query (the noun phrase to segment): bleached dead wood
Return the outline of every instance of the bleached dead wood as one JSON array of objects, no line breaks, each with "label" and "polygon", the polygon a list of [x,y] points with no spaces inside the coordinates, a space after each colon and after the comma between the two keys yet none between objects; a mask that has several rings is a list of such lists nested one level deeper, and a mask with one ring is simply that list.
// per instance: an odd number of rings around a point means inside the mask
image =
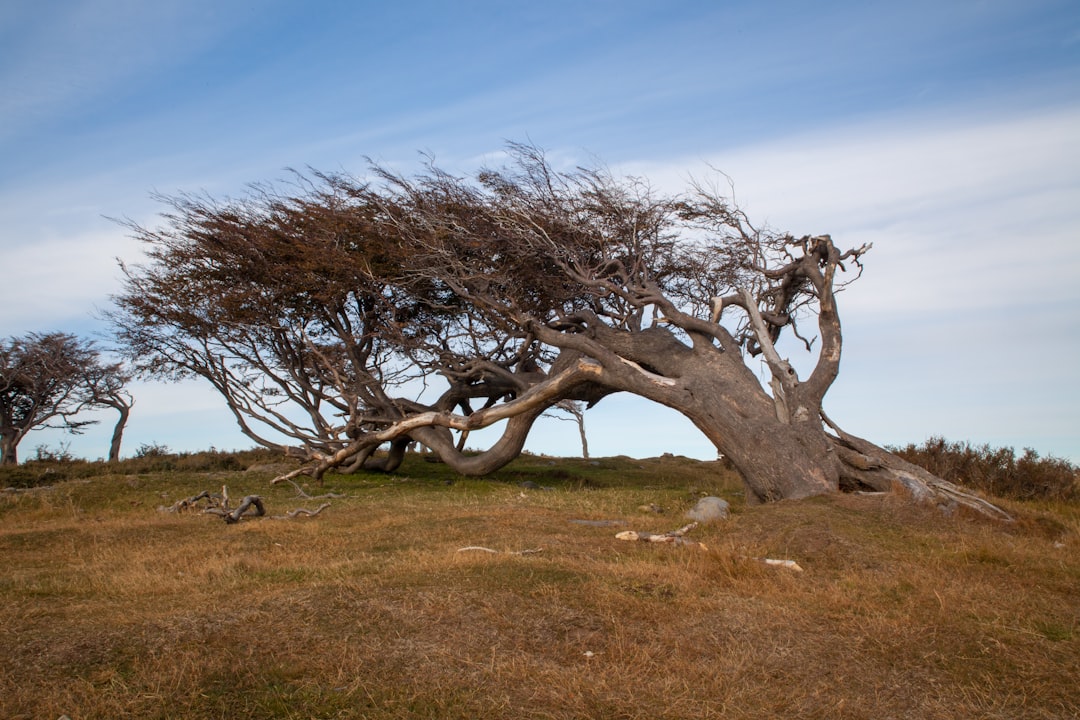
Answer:
[{"label": "bleached dead wood", "polygon": [[878,447],[872,443],[844,431],[822,412],[822,419],[837,435],[832,439],[834,451],[852,477],[873,490],[887,492],[902,488],[915,502],[938,506],[949,512],[960,505],[980,515],[1001,521],[1010,523],[1015,520],[1007,511],[969,491],[934,475],[924,469]]},{"label": "bleached dead wood", "polygon": [[308,500],[321,499],[337,499],[346,497],[345,495],[337,493],[326,493],[315,496],[312,496],[305,491],[300,485],[290,478],[288,482],[293,486],[297,493],[297,497]]},{"label": "bleached dead wood", "polygon": [[163,511],[176,513],[195,508],[201,500],[208,500],[209,503],[220,502],[220,496],[212,496],[209,492],[205,490],[186,499],[179,500],[171,506],[167,508],[161,508]]},{"label": "bleached dead wood", "polygon": [[538,548],[515,551],[503,551],[480,546],[467,546],[458,549],[457,552],[479,551],[494,554],[502,554],[523,555],[534,554],[542,552],[544,548]]},{"label": "bleached dead wood", "polygon": [[[703,543],[687,540],[684,536],[699,525],[696,521],[676,530],[660,534],[631,530],[618,533],[616,538],[621,540],[696,546],[704,550],[709,548]],[[758,558],[748,558],[770,566],[779,567],[802,573],[803,569],[796,561],[785,559]]]},{"label": "bleached dead wood", "polygon": [[285,514],[286,515],[273,516],[269,519],[292,519],[301,515],[309,517],[313,517],[319,514],[324,510],[330,507],[330,503],[324,503],[314,510],[310,510],[302,508],[295,509]]},{"label": "bleached dead wood", "polygon": [[657,543],[666,543],[680,545],[696,546],[707,550],[706,544],[688,540],[683,536],[698,526],[698,522],[693,522],[676,530],[660,534],[631,530],[618,533],[615,537],[620,540],[631,541],[639,541]]},{"label": "bleached dead wood", "polygon": [[[244,517],[267,517],[265,504],[261,496],[255,495],[244,496],[236,508],[230,508],[230,500],[227,486],[223,486],[220,494],[215,494],[205,491],[177,502],[172,506],[158,508],[166,512],[182,512],[188,510],[199,510],[203,513],[221,517],[229,524],[237,523]],[[325,503],[316,509],[297,508],[283,515],[269,516],[269,519],[293,519],[300,516],[313,517],[319,514],[329,507],[331,503]]]},{"label": "bleached dead wood", "polygon": [[770,566],[780,567],[798,572],[803,572],[803,568],[794,560],[784,559],[760,558],[751,558]]},{"label": "bleached dead wood", "polygon": [[226,496],[221,507],[213,507],[205,509],[203,513],[218,515],[224,518],[227,524],[232,524],[237,523],[246,512],[255,507],[254,516],[264,516],[266,513],[264,504],[261,497],[254,495],[250,495],[244,497],[236,508],[231,511],[228,507],[228,498]]}]

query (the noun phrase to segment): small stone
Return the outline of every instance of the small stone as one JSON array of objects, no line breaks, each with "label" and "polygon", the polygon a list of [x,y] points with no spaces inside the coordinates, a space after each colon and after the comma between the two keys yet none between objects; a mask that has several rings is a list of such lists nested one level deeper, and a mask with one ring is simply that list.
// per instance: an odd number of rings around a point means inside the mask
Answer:
[{"label": "small stone", "polygon": [[721,498],[712,496],[708,496],[700,499],[691,510],[686,513],[687,518],[700,522],[708,522],[725,519],[730,516],[729,503]]}]

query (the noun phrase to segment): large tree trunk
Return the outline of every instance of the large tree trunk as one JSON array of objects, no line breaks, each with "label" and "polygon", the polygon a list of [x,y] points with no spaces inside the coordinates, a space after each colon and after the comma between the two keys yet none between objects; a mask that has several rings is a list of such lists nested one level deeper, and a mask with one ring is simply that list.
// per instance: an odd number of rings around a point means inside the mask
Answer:
[{"label": "large tree trunk", "polygon": [[[688,346],[664,328],[629,333],[593,325],[585,340],[548,335],[590,353],[602,366],[595,380],[613,391],[628,391],[672,408],[689,418],[742,475],[750,503],[797,499],[845,490],[906,491],[919,501],[966,505],[991,516],[1009,518],[1003,511],[867,441],[844,432],[823,415],[820,399],[829,382],[800,384],[792,371],[792,379],[772,384],[772,395],[768,394],[740,356],[703,338]],[[778,367],[787,363],[775,361]]]},{"label": "large tree trunk", "polygon": [[[833,423],[817,408],[804,420],[792,421],[762,413],[756,416],[711,411],[695,402],[678,408],[729,458],[744,480],[748,502],[764,502],[782,499],[797,499],[840,491],[905,492],[918,502],[938,505],[949,512],[962,505],[991,518],[1012,520],[1004,510],[868,441],[845,432]],[[721,399],[714,405],[710,400],[711,388],[706,378],[696,386],[694,397],[705,397],[708,404],[728,410],[732,404]],[[835,433],[827,432],[823,422]]]},{"label": "large tree trunk", "polygon": [[[690,401],[672,406],[690,419],[732,463],[744,480],[748,502],[765,502],[784,499],[798,499],[841,491],[905,492],[917,502],[937,505],[950,512],[960,505],[990,517],[1007,521],[1013,519],[1004,510],[868,441],[845,432],[834,424],[816,407],[807,419],[794,421],[777,417],[766,412],[750,413],[751,404],[734,402],[724,395],[722,386],[704,377],[694,383]],[[824,428],[823,421],[833,430],[833,435]]]},{"label": "large tree trunk", "polygon": [[714,414],[687,413],[688,416],[740,473],[744,481],[749,502],[766,502],[783,499],[798,499],[837,491],[840,487],[841,467],[823,431],[809,422],[787,425],[768,419],[748,420],[735,424],[722,423]]},{"label": "large tree trunk", "polygon": [[17,450],[18,439],[17,435],[5,433],[0,436],[0,465],[18,465]]},{"label": "large tree trunk", "polygon": [[688,363],[666,404],[684,414],[739,471],[745,483],[748,501],[755,502],[803,498],[837,491],[840,487],[841,465],[817,417],[795,421],[778,419],[774,403],[757,383],[729,382],[731,373],[716,366],[716,361],[703,363],[699,354],[696,362]]}]

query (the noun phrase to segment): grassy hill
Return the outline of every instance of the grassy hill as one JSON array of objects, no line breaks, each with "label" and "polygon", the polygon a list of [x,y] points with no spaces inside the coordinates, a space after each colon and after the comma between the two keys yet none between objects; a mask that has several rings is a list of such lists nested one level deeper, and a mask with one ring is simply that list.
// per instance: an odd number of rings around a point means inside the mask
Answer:
[{"label": "grassy hill", "polygon": [[[842,496],[756,507],[745,506],[737,477],[722,465],[678,458],[577,460],[524,457],[488,479],[463,479],[416,455],[396,475],[329,476],[324,487],[304,487],[311,499],[290,485],[268,485],[274,470],[243,471],[256,457],[221,455],[220,462],[141,457],[110,470],[69,468],[27,479],[48,469],[22,467],[0,473],[0,485],[40,485],[0,494],[0,599],[0,716],[7,718],[607,718],[1057,718],[1080,716],[1080,506],[1065,502],[1001,500],[1020,520],[1008,525],[914,506],[892,496]],[[316,517],[246,519],[232,526],[209,514],[162,512],[177,501],[225,485],[231,497],[260,494],[270,516],[331,503]],[[733,504],[730,520],[697,527],[688,535],[706,548],[619,541],[619,530],[668,531],[686,524],[683,514],[701,494],[721,495]],[[760,558],[794,559],[803,572],[765,565]]]}]

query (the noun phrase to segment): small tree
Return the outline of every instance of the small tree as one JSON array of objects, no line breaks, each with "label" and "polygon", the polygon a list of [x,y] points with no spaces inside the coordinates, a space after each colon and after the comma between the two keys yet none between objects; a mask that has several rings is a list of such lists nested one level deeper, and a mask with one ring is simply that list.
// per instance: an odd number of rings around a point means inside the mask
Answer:
[{"label": "small tree", "polygon": [[565,413],[571,417],[569,418],[562,417],[558,412],[551,412],[545,413],[545,416],[554,418],[560,420],[573,420],[577,426],[580,438],[582,449],[582,458],[589,459],[589,454],[587,437],[584,420],[584,414],[587,407],[586,403],[575,400],[561,400],[553,406],[553,410]]},{"label": "small tree", "polygon": [[122,439],[134,402],[132,395],[125,388],[132,378],[124,368],[123,363],[102,364],[95,362],[85,367],[83,375],[84,389],[86,396],[84,407],[96,407],[111,408],[117,411],[119,415],[111,437],[108,462],[119,462]]},{"label": "small tree", "polygon": [[85,382],[86,373],[97,364],[98,355],[91,343],[68,334],[56,332],[47,334],[32,333],[22,337],[12,337],[0,343],[0,464],[9,465],[17,463],[17,445],[32,429],[47,427],[60,427],[74,432],[89,423],[75,420],[74,416],[89,399]]}]

